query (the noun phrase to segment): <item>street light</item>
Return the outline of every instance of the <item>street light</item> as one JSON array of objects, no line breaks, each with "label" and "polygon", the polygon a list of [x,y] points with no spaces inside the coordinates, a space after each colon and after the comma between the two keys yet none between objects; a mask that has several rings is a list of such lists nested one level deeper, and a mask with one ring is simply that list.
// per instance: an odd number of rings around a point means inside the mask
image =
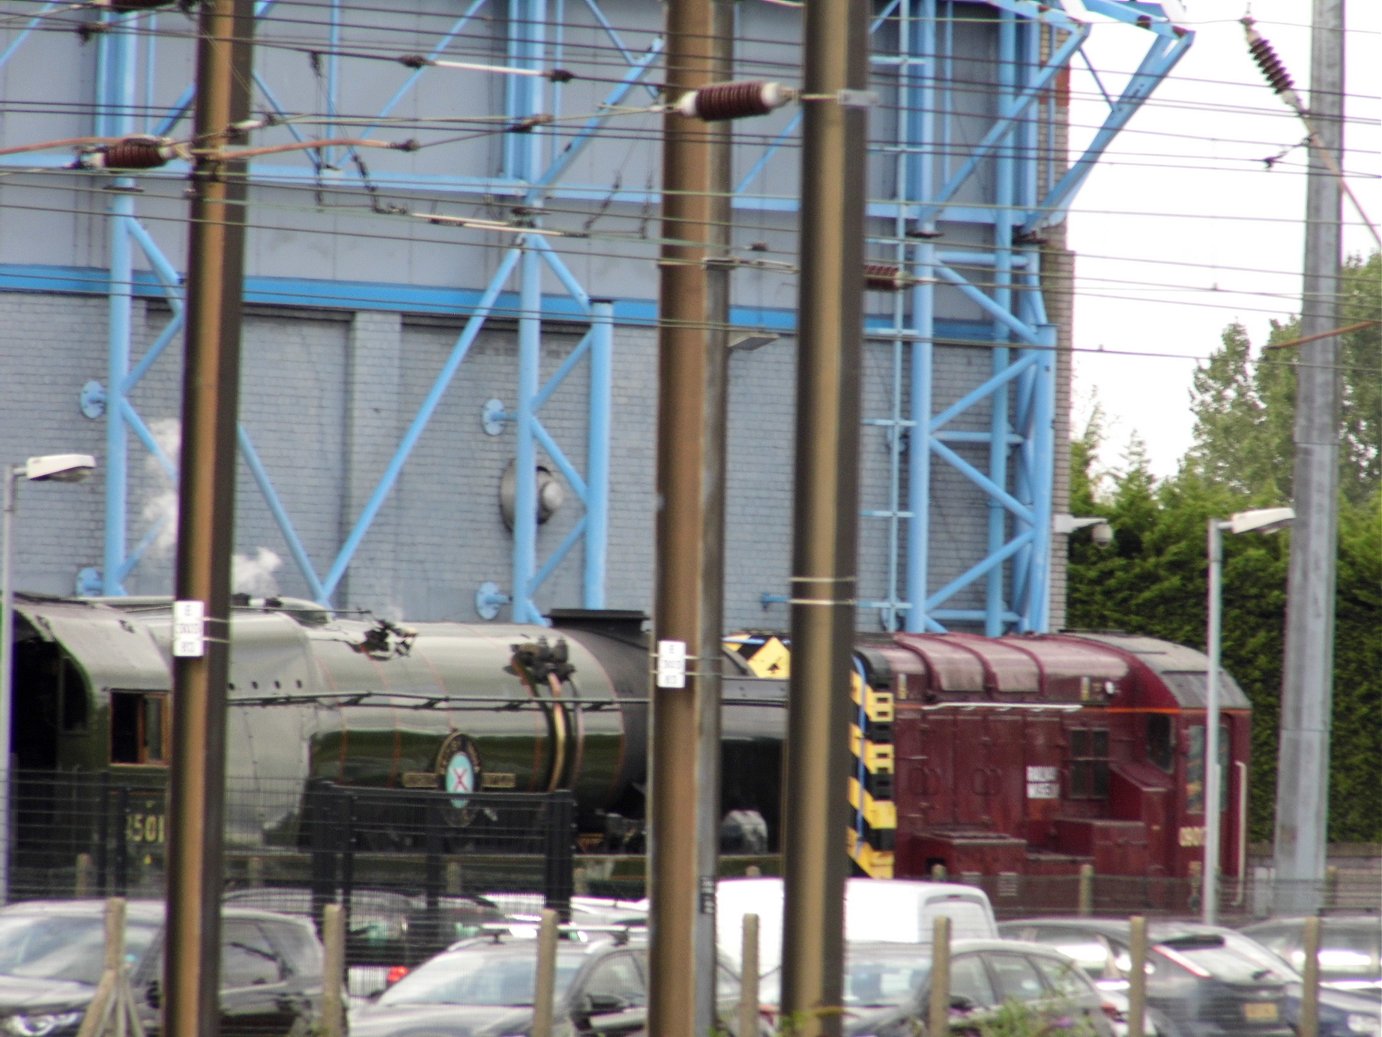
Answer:
[{"label": "street light", "polygon": [[11,739],[13,642],[12,531],[18,485],[21,480],[70,482],[82,480],[95,468],[95,458],[86,454],[55,454],[31,457],[23,464],[10,466],[4,473],[3,518],[0,522],[0,655],[0,903],[8,902],[10,889],[9,875]]},{"label": "street light", "polygon": [[1289,506],[1234,513],[1228,520],[1208,519],[1208,626],[1207,637],[1208,671],[1206,698],[1205,774],[1202,921],[1207,924],[1215,924],[1217,912],[1220,828],[1221,779],[1219,771],[1220,668],[1222,533],[1271,532],[1289,525],[1294,518],[1294,511]]}]

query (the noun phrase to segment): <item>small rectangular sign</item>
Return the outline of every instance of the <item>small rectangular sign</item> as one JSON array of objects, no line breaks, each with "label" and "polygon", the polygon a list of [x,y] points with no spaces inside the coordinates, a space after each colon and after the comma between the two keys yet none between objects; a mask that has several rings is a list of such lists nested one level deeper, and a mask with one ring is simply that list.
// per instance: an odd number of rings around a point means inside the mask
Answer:
[{"label": "small rectangular sign", "polygon": [[659,688],[679,689],[686,687],[686,642],[678,640],[659,640],[657,649],[656,684]]},{"label": "small rectangular sign", "polygon": [[199,600],[177,600],[173,604],[172,653],[175,657],[200,657],[204,655],[204,603]]}]

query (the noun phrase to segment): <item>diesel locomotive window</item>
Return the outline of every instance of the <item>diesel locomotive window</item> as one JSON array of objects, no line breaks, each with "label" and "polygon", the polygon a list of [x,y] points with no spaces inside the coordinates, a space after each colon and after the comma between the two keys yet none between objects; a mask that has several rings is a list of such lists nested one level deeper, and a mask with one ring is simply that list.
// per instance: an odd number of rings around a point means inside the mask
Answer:
[{"label": "diesel locomotive window", "polygon": [[111,763],[119,764],[167,765],[169,757],[168,697],[166,693],[130,692],[112,692],[110,698],[110,719]]},{"label": "diesel locomotive window", "polygon": [[1152,714],[1147,717],[1147,727],[1146,736],[1149,760],[1166,773],[1172,773],[1174,765],[1174,730],[1170,716],[1163,714]]},{"label": "diesel locomotive window", "polygon": [[1077,729],[1070,730],[1070,794],[1072,798],[1104,798],[1108,795],[1109,777],[1109,742],[1107,729]]},{"label": "diesel locomotive window", "polygon": [[1204,813],[1205,746],[1205,729],[1203,725],[1194,725],[1189,728],[1186,762],[1186,810],[1190,813]]}]

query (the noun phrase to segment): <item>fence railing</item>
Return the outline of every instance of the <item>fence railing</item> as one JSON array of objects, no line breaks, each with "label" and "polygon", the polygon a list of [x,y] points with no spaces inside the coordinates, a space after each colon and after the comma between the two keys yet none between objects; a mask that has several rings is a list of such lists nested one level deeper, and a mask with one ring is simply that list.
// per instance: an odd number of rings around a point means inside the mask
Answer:
[{"label": "fence railing", "polygon": [[[224,875],[228,887],[291,886],[318,890],[317,898],[358,888],[396,888],[427,897],[502,891],[534,892],[559,905],[576,892],[633,899],[645,895],[646,861],[633,855],[579,854],[570,795],[499,792],[459,795],[436,789],[376,789],[263,778],[227,784]],[[163,771],[85,774],[21,771],[13,774],[10,896],[162,896],[168,801]],[[954,874],[939,876],[984,888],[1000,917],[1058,912],[1197,918],[1203,888],[1197,877],[1098,875],[1087,869],[1078,875]],[[1274,881],[1268,868],[1251,866],[1245,876],[1220,879],[1219,918],[1232,924],[1282,911],[1285,905],[1308,904],[1311,910],[1376,910],[1382,873],[1377,856],[1356,856],[1329,868],[1322,882],[1295,884]],[[740,874],[749,866],[770,874],[780,869],[779,859],[724,857],[722,874]]]}]

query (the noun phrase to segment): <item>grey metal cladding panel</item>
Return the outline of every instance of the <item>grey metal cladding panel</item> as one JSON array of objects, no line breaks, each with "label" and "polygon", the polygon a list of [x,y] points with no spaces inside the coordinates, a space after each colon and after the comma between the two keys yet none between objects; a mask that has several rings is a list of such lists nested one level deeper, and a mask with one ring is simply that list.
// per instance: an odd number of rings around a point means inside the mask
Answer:
[{"label": "grey metal cladding panel", "polygon": [[168,659],[159,648],[147,625],[108,607],[67,602],[21,601],[15,602],[15,609],[44,639],[58,643],[84,674],[93,689],[168,690],[171,686],[171,673]]}]

